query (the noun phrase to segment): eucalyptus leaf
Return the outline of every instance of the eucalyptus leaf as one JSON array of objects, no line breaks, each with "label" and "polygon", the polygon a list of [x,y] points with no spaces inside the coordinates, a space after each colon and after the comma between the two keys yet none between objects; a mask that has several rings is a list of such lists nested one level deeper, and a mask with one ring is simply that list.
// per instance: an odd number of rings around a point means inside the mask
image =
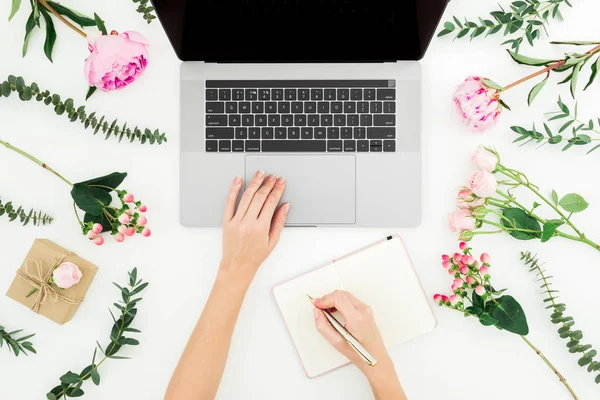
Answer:
[{"label": "eucalyptus leaf", "polygon": [[545,79],[540,82],[533,87],[528,96],[528,105],[531,105],[534,100],[539,93],[545,85],[547,82],[550,76],[549,72]]},{"label": "eucalyptus leaf", "polygon": [[52,62],[52,53],[56,39],[56,33],[53,22],[51,17],[43,7],[40,11],[45,20],[46,26],[46,37],[44,45],[44,51],[47,58]]},{"label": "eucalyptus leaf", "polygon": [[514,61],[520,64],[532,66],[547,66],[551,64],[555,63],[559,60],[543,59],[539,59],[525,56],[512,51],[508,50],[508,52]]},{"label": "eucalyptus leaf", "polygon": [[21,1],[22,0],[12,0],[12,4],[11,11],[9,15],[8,20],[11,21],[14,16],[18,11],[20,9]]}]

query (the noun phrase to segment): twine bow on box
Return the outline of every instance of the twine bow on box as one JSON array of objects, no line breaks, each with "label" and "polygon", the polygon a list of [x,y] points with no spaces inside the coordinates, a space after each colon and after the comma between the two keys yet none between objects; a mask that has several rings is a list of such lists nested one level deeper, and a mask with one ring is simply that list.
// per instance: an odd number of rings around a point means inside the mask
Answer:
[{"label": "twine bow on box", "polygon": [[[58,256],[55,262],[45,275],[43,272],[43,266],[42,262],[34,259],[27,259],[25,262],[25,266],[24,271],[18,270],[17,275],[34,288],[30,295],[34,292],[38,293],[34,302],[31,307],[31,310],[39,314],[40,307],[46,300],[50,296],[55,304],[59,299],[65,303],[74,305],[82,303],[83,299],[75,300],[69,298],[57,292],[48,282],[54,270],[54,266],[58,266],[63,262],[65,258],[73,253],[68,252]],[[34,264],[36,269],[33,273],[29,271],[30,263]]]}]

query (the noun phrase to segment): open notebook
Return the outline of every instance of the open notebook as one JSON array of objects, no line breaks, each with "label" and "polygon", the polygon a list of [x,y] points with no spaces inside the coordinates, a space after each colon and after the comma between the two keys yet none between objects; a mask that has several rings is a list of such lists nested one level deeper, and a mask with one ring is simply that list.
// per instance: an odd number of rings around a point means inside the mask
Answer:
[{"label": "open notebook", "polygon": [[395,236],[391,236],[383,240],[356,252],[335,260],[330,264],[276,286],[273,292],[307,375],[312,378],[348,363],[348,359],[335,350],[318,332],[314,324],[313,308],[306,295],[318,297],[338,289],[351,292],[359,299],[371,307],[387,348],[404,342],[434,329],[436,321],[401,239]]}]

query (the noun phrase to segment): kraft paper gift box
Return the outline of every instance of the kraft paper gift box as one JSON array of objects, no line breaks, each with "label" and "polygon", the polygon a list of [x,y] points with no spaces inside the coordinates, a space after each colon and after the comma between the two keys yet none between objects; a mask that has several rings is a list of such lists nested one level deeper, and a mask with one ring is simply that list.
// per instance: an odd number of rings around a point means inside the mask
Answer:
[{"label": "kraft paper gift box", "polygon": [[[97,272],[97,266],[87,261],[47,239],[36,239],[33,244],[22,265],[19,269],[6,295],[34,311],[62,325],[71,320],[82,302]],[[48,279],[52,276],[52,272],[61,262],[71,262],[78,266],[83,275],[80,282],[67,289],[58,288],[55,284],[47,284]],[[37,291],[28,297],[26,296],[36,287]]]}]

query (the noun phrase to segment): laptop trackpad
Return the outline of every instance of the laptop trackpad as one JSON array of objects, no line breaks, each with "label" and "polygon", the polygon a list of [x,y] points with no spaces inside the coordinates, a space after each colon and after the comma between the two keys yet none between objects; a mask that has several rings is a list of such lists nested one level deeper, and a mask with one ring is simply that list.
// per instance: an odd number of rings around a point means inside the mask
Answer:
[{"label": "laptop trackpad", "polygon": [[287,202],[291,203],[290,213],[287,220],[287,225],[344,224],[355,224],[356,188],[356,163],[354,155],[295,155],[246,155],[245,160],[245,184],[249,182],[257,170],[263,170],[268,175],[285,176],[287,183],[287,187],[281,203]]}]

